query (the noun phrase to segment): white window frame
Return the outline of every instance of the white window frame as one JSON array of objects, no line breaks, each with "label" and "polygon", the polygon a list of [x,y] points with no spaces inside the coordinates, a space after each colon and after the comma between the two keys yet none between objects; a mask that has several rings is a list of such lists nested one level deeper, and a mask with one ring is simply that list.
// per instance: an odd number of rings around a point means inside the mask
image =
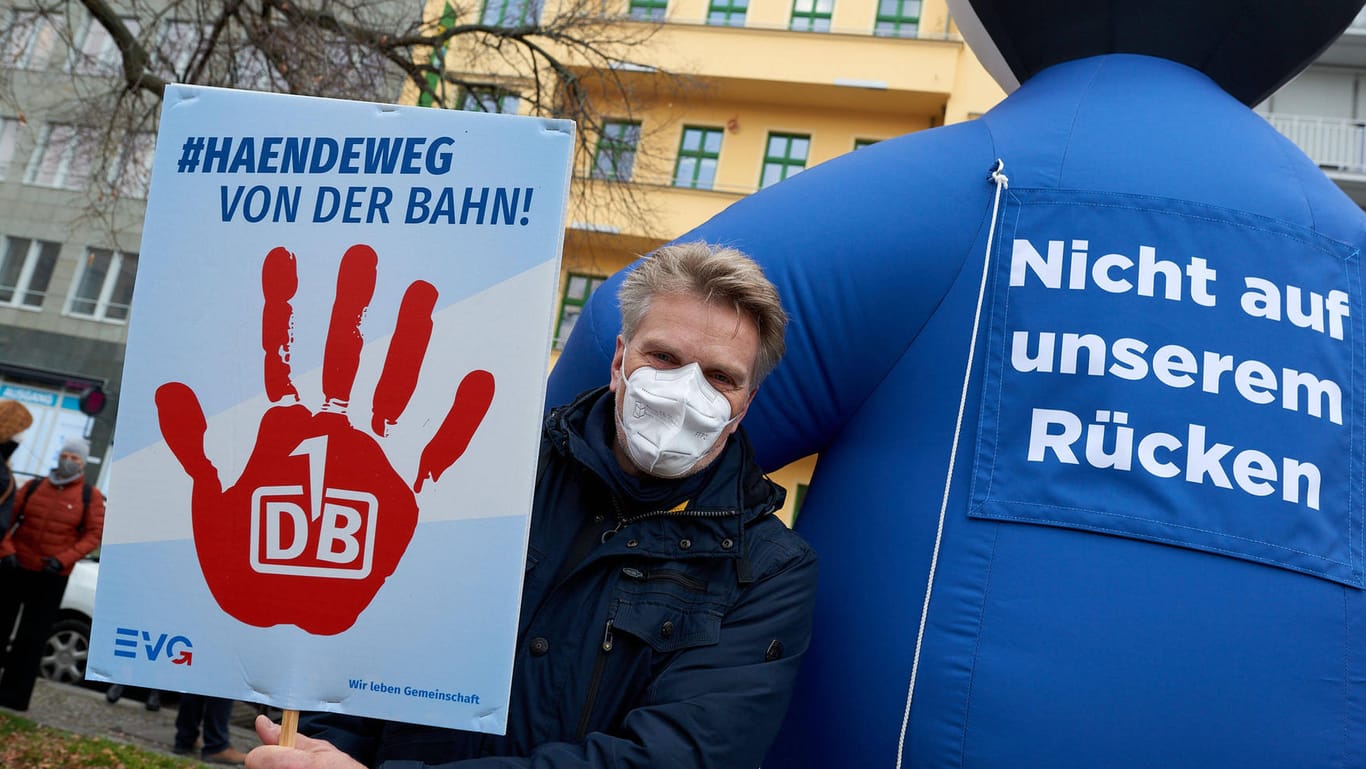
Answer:
[{"label": "white window frame", "polygon": [[[48,271],[49,284],[37,289],[31,286],[34,274],[42,260],[43,251],[48,248],[52,249],[51,262],[53,266],[60,257],[61,244],[56,242],[15,236],[5,236],[2,242],[3,250],[0,250],[0,268],[4,267],[6,261],[11,253],[12,245],[15,241],[28,240],[28,245],[22,257],[24,261],[20,269],[14,286],[4,286],[0,288],[12,290],[12,296],[7,300],[0,298],[0,306],[36,312],[42,311],[42,305],[47,295],[53,270]],[[36,295],[37,304],[31,304],[26,301],[30,294]]]},{"label": "white window frame", "polygon": [[15,118],[2,117],[0,121],[0,181],[9,178],[9,169],[14,157],[17,148],[18,138],[21,128],[20,122]]},{"label": "white window frame", "polygon": [[[88,247],[74,277],[66,302],[64,314],[75,317],[115,324],[126,324],[131,311],[132,285],[130,288],[127,303],[114,303],[113,294],[123,270],[123,266],[126,259],[136,260],[139,254],[122,252],[117,250],[94,247]],[[78,293],[85,282],[86,273],[96,257],[109,254],[109,267],[100,286],[97,297],[82,296]],[[76,310],[74,305],[78,302],[94,302],[95,306],[90,313]],[[110,309],[123,309],[125,317],[110,317]]]},{"label": "white window frame", "polygon": [[45,69],[57,44],[57,29],[50,19],[35,9],[15,9],[6,16],[6,31],[1,38],[5,44],[0,52],[0,66],[12,67],[20,69],[38,70]]},{"label": "white window frame", "polygon": [[[67,65],[67,70],[82,75],[115,76],[121,73],[121,56],[116,43],[111,34],[99,23],[91,17],[87,22],[81,36],[81,43],[72,49]],[[122,22],[136,38],[140,31],[140,23],[136,18],[122,17]]]},{"label": "white window frame", "polygon": [[138,199],[146,199],[148,193],[156,138],[156,134],[149,131],[129,133],[125,139],[125,143],[120,149],[117,157],[110,165],[109,182],[120,196]]},{"label": "white window frame", "polygon": [[[73,190],[83,189],[92,170],[91,153],[81,145],[80,127],[70,124],[49,123],[44,126],[36,146],[30,157],[23,181],[27,185]],[[54,162],[50,178],[45,173],[49,158],[55,151],[56,155],[51,158]],[[60,137],[54,144],[54,133]]]}]

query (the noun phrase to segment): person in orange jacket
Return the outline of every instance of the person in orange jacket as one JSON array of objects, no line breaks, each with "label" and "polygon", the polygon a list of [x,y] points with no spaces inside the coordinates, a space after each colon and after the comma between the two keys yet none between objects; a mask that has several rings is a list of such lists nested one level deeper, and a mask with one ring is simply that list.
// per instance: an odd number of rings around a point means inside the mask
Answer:
[{"label": "person in orange jacket", "polygon": [[63,445],[56,466],[46,478],[32,480],[16,491],[15,522],[0,541],[0,637],[7,637],[21,608],[22,617],[7,650],[0,657],[0,706],[22,711],[28,708],[46,638],[59,612],[61,597],[74,564],[100,546],[105,508],[103,495],[83,478],[89,447],[85,440],[73,439]]}]

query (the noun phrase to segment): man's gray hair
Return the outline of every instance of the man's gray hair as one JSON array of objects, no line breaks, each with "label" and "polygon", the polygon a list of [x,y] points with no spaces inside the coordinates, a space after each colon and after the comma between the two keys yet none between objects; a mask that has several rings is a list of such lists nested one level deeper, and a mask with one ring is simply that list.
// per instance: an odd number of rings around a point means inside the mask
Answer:
[{"label": "man's gray hair", "polygon": [[622,337],[629,341],[648,309],[652,298],[658,295],[694,295],[709,303],[728,305],[757,325],[760,342],[755,367],[754,386],[758,385],[777,365],[785,351],[784,334],[787,320],[776,289],[753,259],[737,249],[695,241],[664,246],[653,252],[626,277],[618,293],[622,322]]}]

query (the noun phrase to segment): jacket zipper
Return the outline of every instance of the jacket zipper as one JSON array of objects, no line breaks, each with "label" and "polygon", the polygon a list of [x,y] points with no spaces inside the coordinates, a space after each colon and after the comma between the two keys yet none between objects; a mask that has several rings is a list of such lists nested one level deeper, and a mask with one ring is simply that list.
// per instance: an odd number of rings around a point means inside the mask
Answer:
[{"label": "jacket zipper", "polygon": [[586,735],[607,657],[614,647],[613,628],[613,619],[609,618],[606,623],[603,639],[600,648],[592,673],[585,703],[579,721],[577,732],[580,740]]},{"label": "jacket zipper", "polygon": [[633,567],[627,567],[622,570],[626,576],[636,580],[645,581],[664,581],[671,582],[696,592],[707,592],[707,584],[680,572],[667,570],[646,571]]},{"label": "jacket zipper", "polygon": [[712,510],[684,510],[680,511],[667,509],[655,510],[629,517],[623,517],[617,507],[617,520],[615,528],[603,532],[601,540],[604,544],[613,537],[625,526],[647,519],[664,516],[670,516],[682,518],[693,518],[706,519],[721,518],[739,515],[739,511],[734,509]]}]

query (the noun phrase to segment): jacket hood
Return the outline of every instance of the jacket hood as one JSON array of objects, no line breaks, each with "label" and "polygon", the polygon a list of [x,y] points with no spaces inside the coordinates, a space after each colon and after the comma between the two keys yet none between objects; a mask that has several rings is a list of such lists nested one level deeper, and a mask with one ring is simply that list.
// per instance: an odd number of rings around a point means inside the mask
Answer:
[{"label": "jacket hood", "polygon": [[1254,106],[1308,66],[1346,29],[1363,6],[1363,0],[1307,0],[1299,4],[1268,0],[1169,0],[1090,2],[1063,2],[1059,0],[948,0],[948,5],[966,42],[1007,94],[1035,74],[1057,63],[1111,53],[1131,53],[1170,59],[1203,72],[1245,105]]}]

